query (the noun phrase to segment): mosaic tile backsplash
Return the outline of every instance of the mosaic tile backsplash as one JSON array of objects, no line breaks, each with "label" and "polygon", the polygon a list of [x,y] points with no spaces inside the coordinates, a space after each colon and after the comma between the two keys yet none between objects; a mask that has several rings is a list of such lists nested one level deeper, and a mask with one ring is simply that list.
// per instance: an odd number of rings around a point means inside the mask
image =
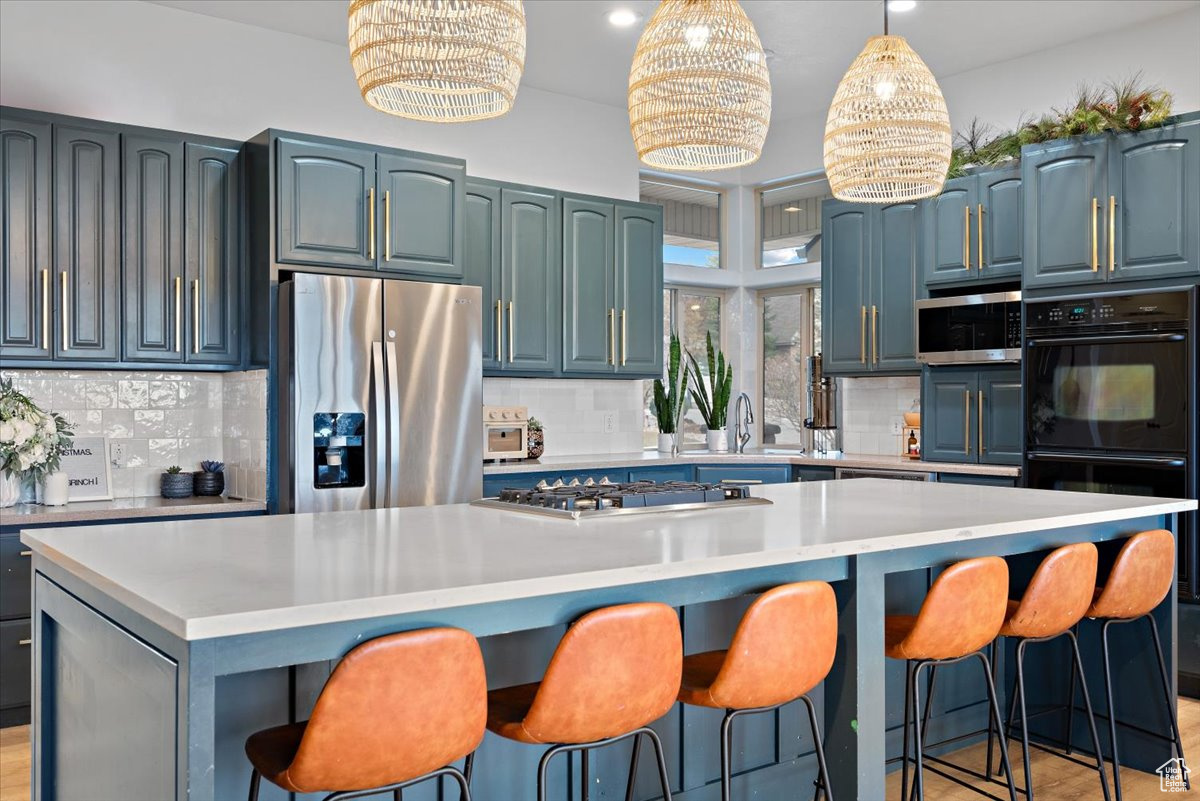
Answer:
[{"label": "mosaic tile backsplash", "polygon": [[[186,470],[199,469],[199,461],[209,459],[227,462],[227,495],[265,499],[265,378],[252,373],[226,375],[167,371],[160,372],[25,370],[2,370],[2,374],[43,407],[60,413],[74,425],[77,436],[103,436],[126,445],[124,465],[112,469],[112,490],[115,498],[159,495],[159,477],[166,467],[178,464]],[[262,393],[248,393],[258,405],[256,415],[245,405],[227,412],[228,384],[262,384]],[[234,399],[240,403],[243,393],[234,392]]]}]

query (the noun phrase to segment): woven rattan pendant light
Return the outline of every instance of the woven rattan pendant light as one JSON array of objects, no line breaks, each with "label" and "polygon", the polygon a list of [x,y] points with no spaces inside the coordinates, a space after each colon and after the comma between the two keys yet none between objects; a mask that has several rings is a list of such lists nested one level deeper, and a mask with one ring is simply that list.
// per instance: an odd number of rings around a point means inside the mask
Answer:
[{"label": "woven rattan pendant light", "polygon": [[884,5],[884,35],[871,37],[840,82],[828,114],[824,139],[824,164],[833,195],[838,199],[872,203],[892,203],[934,196],[941,191],[948,170],[952,147],[951,130],[945,100],[932,73],[903,37],[888,35],[886,1]]},{"label": "woven rattan pendant light", "polygon": [[351,61],[363,98],[372,107],[391,114],[430,122],[463,122],[500,116],[508,111],[514,103],[524,64],[526,44],[525,18],[522,0],[352,0],[349,6],[349,44]]},{"label": "woven rattan pendant light", "polygon": [[664,0],[650,19],[638,43],[629,78],[628,105],[632,135],[639,158],[649,166],[671,170],[719,170],[753,163],[760,155],[769,124],[771,108],[771,90],[765,55],[755,28],[736,0]]}]

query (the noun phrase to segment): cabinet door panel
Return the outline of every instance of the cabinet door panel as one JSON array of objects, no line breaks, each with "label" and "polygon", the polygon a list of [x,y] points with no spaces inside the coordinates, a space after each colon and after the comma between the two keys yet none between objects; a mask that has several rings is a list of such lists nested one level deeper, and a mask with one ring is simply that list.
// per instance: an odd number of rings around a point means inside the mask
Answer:
[{"label": "cabinet door panel", "polygon": [[242,287],[239,253],[238,203],[239,199],[238,150],[190,144],[186,146],[186,268],[187,294],[190,304],[186,311],[188,335],[186,345],[188,363],[235,364],[240,361],[240,315]]},{"label": "cabinet door panel", "polygon": [[[1104,252],[1105,228],[1102,224],[1103,200],[1106,196],[1103,165],[1106,141],[1072,143],[1026,153],[1021,161],[1025,223],[1024,288],[1087,284],[1105,280],[1105,273],[1099,270],[1100,254]],[[1100,207],[1094,211],[1093,201]]]},{"label": "cabinet door panel", "polygon": [[975,279],[977,266],[973,237],[977,211],[976,180],[974,176],[947,180],[942,194],[925,202],[925,265],[924,278],[926,285]]},{"label": "cabinet door panel", "polygon": [[465,166],[408,156],[380,155],[378,159],[378,177],[383,226],[380,269],[456,278],[463,276],[462,239],[461,227],[464,212]]},{"label": "cabinet door panel", "polygon": [[661,208],[627,207],[617,204],[616,209],[616,264],[619,354],[617,373],[659,376],[663,373],[664,334],[663,329],[663,221]]},{"label": "cabinet door panel", "polygon": [[617,345],[614,255],[614,210],[612,204],[564,197],[562,209],[563,275],[563,371],[568,372],[610,372],[615,369]]},{"label": "cabinet door panel", "polygon": [[120,285],[119,222],[120,141],[119,134],[58,125],[54,131],[55,197],[54,223],[59,287],[58,299],[58,330],[54,358],[62,360],[117,360],[120,356],[118,313],[118,294]]},{"label": "cabinet door panel", "polygon": [[179,140],[128,135],[123,138],[123,215],[125,268],[124,275],[124,312],[122,324],[125,334],[124,359],[169,362],[182,362],[184,301],[183,280],[183,142]]},{"label": "cabinet door panel", "polygon": [[904,203],[883,207],[879,213],[879,233],[874,239],[878,251],[871,270],[871,304],[869,325],[870,359],[875,370],[919,372],[919,365],[915,358],[914,304],[920,264],[920,204]]},{"label": "cabinet door panel", "polygon": [[1110,279],[1127,280],[1200,275],[1200,153],[1200,119],[1178,126],[1116,137],[1109,149],[1109,193],[1115,200],[1115,246],[1105,254]]},{"label": "cabinet door panel", "polygon": [[977,220],[977,232],[982,238],[983,259],[979,266],[979,275],[984,281],[1009,276],[1019,277],[1022,271],[1023,225],[1022,186],[1019,168],[984,173],[979,176],[979,203],[983,205],[984,213],[981,220]]},{"label": "cabinet door panel", "polygon": [[51,147],[51,124],[7,117],[0,121],[0,156],[3,236],[0,266],[0,355],[7,359],[25,358],[46,359],[51,355],[51,295],[54,273],[50,249]]},{"label": "cabinet door panel", "polygon": [[978,447],[980,463],[1019,465],[1022,461],[1023,443],[1021,374],[1019,369],[984,369],[979,371],[977,402],[981,408],[977,410],[980,429]]},{"label": "cabinet door panel", "polygon": [[502,350],[503,318],[501,295],[501,240],[500,191],[498,187],[468,182],[464,210],[463,255],[464,283],[481,287],[483,303],[483,366],[485,370],[499,368]]},{"label": "cabinet door panel", "polygon": [[504,369],[537,372],[553,372],[558,368],[560,350],[561,262],[558,256],[557,197],[552,193],[507,189],[502,189],[503,292],[505,340]]},{"label": "cabinet door panel", "polygon": [[829,374],[850,374],[867,372],[869,368],[866,356],[866,294],[870,256],[868,212],[864,207],[836,202],[825,202],[823,206],[822,332],[823,368]]},{"label": "cabinet door panel", "polygon": [[368,151],[280,138],[277,142],[278,195],[277,200],[277,259],[282,262],[375,269],[377,250],[370,238],[376,210],[369,202],[369,191],[375,187],[375,153]]},{"label": "cabinet door panel", "polygon": [[973,369],[945,368],[926,368],[924,372],[922,400],[922,452],[924,458],[933,461],[976,462],[976,431],[974,427],[977,383],[977,372]]}]

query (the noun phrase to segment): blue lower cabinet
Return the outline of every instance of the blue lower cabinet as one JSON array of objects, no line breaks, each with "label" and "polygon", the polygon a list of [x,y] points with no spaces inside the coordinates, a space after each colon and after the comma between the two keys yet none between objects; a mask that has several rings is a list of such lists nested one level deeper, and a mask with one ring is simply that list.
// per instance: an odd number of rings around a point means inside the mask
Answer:
[{"label": "blue lower cabinet", "polygon": [[1017,486],[1017,477],[1013,476],[981,475],[945,473],[939,473],[937,480],[942,483],[966,484],[987,486],[1012,487]]},{"label": "blue lower cabinet", "polygon": [[667,466],[636,468],[629,471],[629,482],[644,481],[664,482],[669,481],[691,481],[695,480],[694,466],[690,465],[672,465]]},{"label": "blue lower cabinet", "polygon": [[496,497],[504,488],[533,488],[541,479],[551,483],[563,477],[564,481],[570,480],[558,472],[540,471],[542,472],[527,472],[484,475],[483,480],[483,497]]},{"label": "blue lower cabinet", "polygon": [[793,467],[793,480],[800,482],[822,481],[833,480],[836,478],[835,468],[800,466]]},{"label": "blue lower cabinet", "polygon": [[696,481],[718,483],[723,481],[756,483],[769,484],[790,482],[792,469],[790,465],[760,465],[756,466],[744,465],[706,465],[696,467]]},{"label": "blue lower cabinet", "polygon": [[581,471],[564,472],[561,477],[565,484],[577,478],[580,483],[585,483],[589,479],[596,483],[600,483],[604,478],[613,483],[623,483],[628,481],[629,472],[627,468],[621,467],[610,467]]}]

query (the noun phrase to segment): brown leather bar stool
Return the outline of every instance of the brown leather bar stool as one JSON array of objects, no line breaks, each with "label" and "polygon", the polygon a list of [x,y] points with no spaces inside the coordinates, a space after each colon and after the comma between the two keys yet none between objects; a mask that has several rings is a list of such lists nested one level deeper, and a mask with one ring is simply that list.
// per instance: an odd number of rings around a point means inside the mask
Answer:
[{"label": "brown leather bar stool", "polygon": [[[999,728],[1001,719],[990,663],[982,649],[996,638],[1005,619],[1008,599],[1008,565],[1000,557],[981,557],[958,562],[946,568],[933,583],[917,615],[888,615],[885,620],[885,655],[891,658],[905,660],[907,669],[905,707],[902,788],[902,799],[908,799],[909,729],[911,721],[915,751],[915,796],[924,801],[923,772],[927,760],[970,774],[980,780],[989,781],[990,777],[937,758],[925,757],[919,694],[920,675],[924,668],[952,664],[975,658],[981,662],[988,692],[991,719]],[[1002,750],[1001,755],[1010,801],[1016,801],[1016,791],[1007,752]],[[988,797],[1000,800],[995,796],[937,768],[929,767],[933,772]]]},{"label": "brown leather bar stool", "polygon": [[[1008,721],[1000,746],[1006,753],[1016,713],[1019,707],[1026,797],[1032,801],[1034,794],[1031,772],[1024,666],[1025,650],[1029,644],[1048,642],[1064,636],[1070,640],[1073,667],[1079,678],[1092,738],[1103,797],[1109,799],[1110,793],[1093,711],[1085,678],[1074,627],[1089,608],[1094,593],[1098,554],[1095,545],[1084,542],[1060,547],[1044,557],[1020,600],[1010,600],[1000,636],[1017,639],[1016,676]],[[991,775],[993,730],[989,723],[988,736],[988,775]],[[1081,765],[1091,766],[1066,754],[1038,745],[1043,750]]]},{"label": "brown leather bar stool", "polygon": [[813,734],[819,772],[819,786],[832,799],[824,752],[813,703],[806,694],[826,678],[835,658],[837,635],[837,608],[834,592],[828,583],[814,581],[783,585],[763,593],[743,615],[728,649],[695,654],[684,657],[682,685],[678,697],[682,703],[726,710],[721,727],[721,800],[729,801],[731,793],[731,754],[732,724],[736,716],[771,711],[798,699],[804,700]]},{"label": "brown leather bar stool", "polygon": [[[634,737],[635,749],[643,735],[649,738],[655,749],[663,798],[670,801],[669,780],[661,742],[648,724],[668,713],[681,687],[682,640],[678,617],[671,607],[658,603],[637,603],[604,608],[588,613],[572,624],[557,647],[542,681],[488,692],[487,727],[496,734],[522,743],[551,745],[540,759],[537,782],[537,799],[545,801],[547,768],[554,755],[580,750],[582,762],[583,798],[588,798],[588,753],[593,749]],[[631,796],[635,777],[631,773],[626,791]]]},{"label": "brown leather bar stool", "polygon": [[472,754],[483,738],[487,712],[485,669],[478,642],[467,631],[451,628],[432,628],[384,636],[359,645],[344,656],[321,691],[309,720],[259,731],[248,738],[244,747],[252,765],[249,800],[257,800],[261,776],[292,793],[330,792],[325,801],[355,798],[391,791],[398,799],[403,788],[434,777],[450,776],[458,782],[462,798],[469,801],[468,778],[450,763],[466,756],[469,777]]},{"label": "brown leather bar stool", "polygon": [[[1118,724],[1139,729],[1142,733],[1171,741],[1175,753],[1181,761],[1185,758],[1175,710],[1175,700],[1172,694],[1160,638],[1153,612],[1170,593],[1176,566],[1175,539],[1170,531],[1160,529],[1142,532],[1128,539],[1121,548],[1104,585],[1095,588],[1094,599],[1086,613],[1087,618],[1102,620],[1101,639],[1112,761],[1117,801],[1122,799],[1117,733]],[[1110,627],[1119,624],[1133,623],[1144,619],[1149,622],[1168,718],[1169,736],[1117,721],[1114,708],[1108,637]],[[1074,690],[1072,685],[1070,710],[1073,709]],[[1185,771],[1185,787],[1192,789]]]}]

